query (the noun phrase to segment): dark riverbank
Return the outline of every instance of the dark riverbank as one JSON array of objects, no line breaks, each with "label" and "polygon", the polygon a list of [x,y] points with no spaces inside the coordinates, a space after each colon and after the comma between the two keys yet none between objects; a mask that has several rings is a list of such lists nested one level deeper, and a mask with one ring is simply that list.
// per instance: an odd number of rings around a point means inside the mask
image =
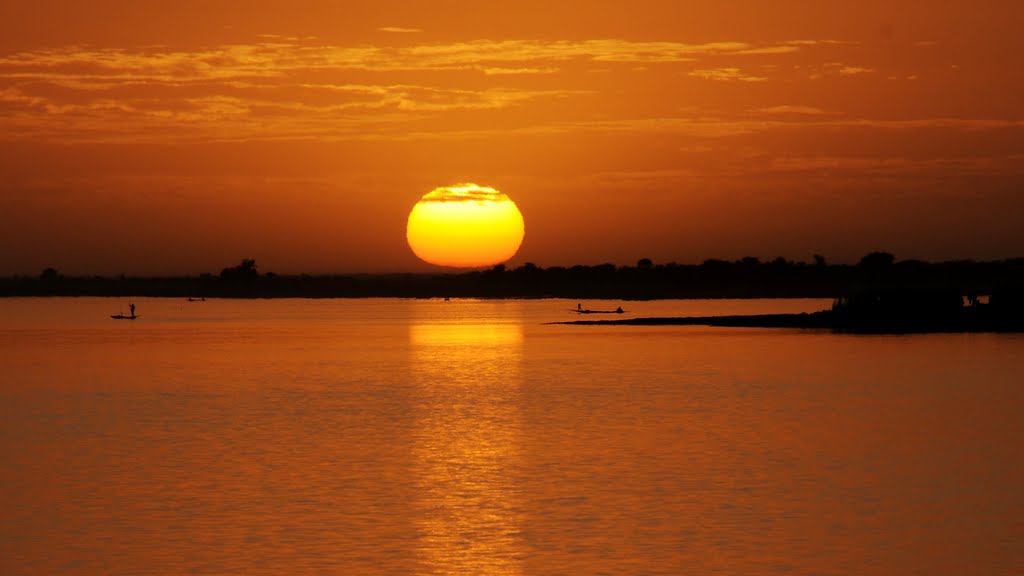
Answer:
[{"label": "dark riverbank", "polygon": [[189,277],[132,277],[66,276],[51,267],[38,275],[0,278],[0,296],[104,296],[108,297],[333,298],[394,297],[416,298],[461,297],[496,298],[549,298],[631,300],[731,298],[833,298],[882,290],[909,293],[956,293],[965,297],[1017,290],[1024,286],[1024,258],[986,262],[963,261],[932,263],[910,260],[898,262],[888,253],[871,253],[855,265],[826,264],[822,257],[811,263],[785,261],[781,258],[765,263],[751,257],[732,262],[710,259],[699,265],[655,264],[645,259],[632,266],[603,265],[541,268],[530,263],[514,269],[499,265],[485,270],[429,274],[288,275],[259,272],[253,259],[215,273]]},{"label": "dark riverbank", "polygon": [[840,306],[832,309],[813,313],[693,317],[652,317],[565,321],[552,324],[587,325],[633,325],[637,326],[692,325],[722,327],[811,329],[864,334],[895,334],[957,332],[1024,332],[1024,314],[1019,310],[1006,310],[994,305],[981,304],[972,306],[964,306],[954,312],[914,313],[892,312],[888,315],[876,314],[869,311],[848,311]]}]

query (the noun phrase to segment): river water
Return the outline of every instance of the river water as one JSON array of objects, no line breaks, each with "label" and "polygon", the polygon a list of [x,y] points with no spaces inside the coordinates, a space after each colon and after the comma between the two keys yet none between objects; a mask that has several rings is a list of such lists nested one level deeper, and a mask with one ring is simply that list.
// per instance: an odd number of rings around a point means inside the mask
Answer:
[{"label": "river water", "polygon": [[[858,574],[1018,574],[1024,572],[1024,360],[1024,336],[985,334],[858,336],[815,331],[657,326],[564,326],[544,323],[572,318],[577,301],[551,300],[135,300],[140,319],[114,322],[108,316],[127,311],[127,299],[0,299],[0,573],[7,574]],[[626,317],[815,311],[830,305],[822,300],[582,302],[587,309],[626,307]]]}]

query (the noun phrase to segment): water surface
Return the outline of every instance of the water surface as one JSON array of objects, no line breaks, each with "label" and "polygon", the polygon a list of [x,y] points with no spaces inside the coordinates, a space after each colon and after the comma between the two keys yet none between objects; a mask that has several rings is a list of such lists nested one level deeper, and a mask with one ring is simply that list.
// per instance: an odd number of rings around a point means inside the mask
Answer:
[{"label": "water surface", "polygon": [[[812,331],[661,326],[555,326],[543,322],[570,319],[576,301],[368,300],[137,300],[138,321],[112,321],[108,315],[127,310],[127,299],[0,299],[0,574],[776,574],[1020,574],[1024,555],[1022,480],[1024,338],[1014,335],[958,334],[855,336]],[[625,307],[631,315],[661,316],[815,311],[828,306],[827,300],[583,302],[589,309]]]}]

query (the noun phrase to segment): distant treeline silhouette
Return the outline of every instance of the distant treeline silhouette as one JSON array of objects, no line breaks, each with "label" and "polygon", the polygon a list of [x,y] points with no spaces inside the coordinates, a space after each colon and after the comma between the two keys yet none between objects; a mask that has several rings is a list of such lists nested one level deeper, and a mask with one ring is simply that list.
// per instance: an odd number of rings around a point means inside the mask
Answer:
[{"label": "distant treeline silhouette", "polygon": [[765,298],[788,297],[870,299],[885,294],[892,298],[924,300],[990,297],[996,300],[1019,302],[1024,289],[1024,258],[980,262],[968,260],[933,263],[916,260],[897,261],[889,252],[871,252],[854,265],[830,264],[819,255],[811,262],[793,262],[780,257],[766,262],[753,257],[732,261],[711,259],[699,264],[657,264],[644,257],[633,266],[599,265],[543,268],[531,263],[512,269],[500,264],[489,269],[450,273],[322,275],[260,273],[254,259],[243,259],[238,265],[225,268],[219,273],[188,277],[130,277],[66,276],[50,267],[37,276],[19,276],[0,279],[0,296],[126,296],[262,298],[285,297],[452,297],[610,299],[629,300],[695,298]]}]

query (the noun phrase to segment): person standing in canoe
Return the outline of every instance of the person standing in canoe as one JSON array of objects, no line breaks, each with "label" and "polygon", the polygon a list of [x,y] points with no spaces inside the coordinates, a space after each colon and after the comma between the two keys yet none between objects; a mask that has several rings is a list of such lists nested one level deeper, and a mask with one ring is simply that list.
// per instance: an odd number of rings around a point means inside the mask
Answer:
[{"label": "person standing in canoe", "polygon": [[135,316],[135,305],[134,303],[130,303],[129,305],[130,309],[130,316],[134,318]]}]

